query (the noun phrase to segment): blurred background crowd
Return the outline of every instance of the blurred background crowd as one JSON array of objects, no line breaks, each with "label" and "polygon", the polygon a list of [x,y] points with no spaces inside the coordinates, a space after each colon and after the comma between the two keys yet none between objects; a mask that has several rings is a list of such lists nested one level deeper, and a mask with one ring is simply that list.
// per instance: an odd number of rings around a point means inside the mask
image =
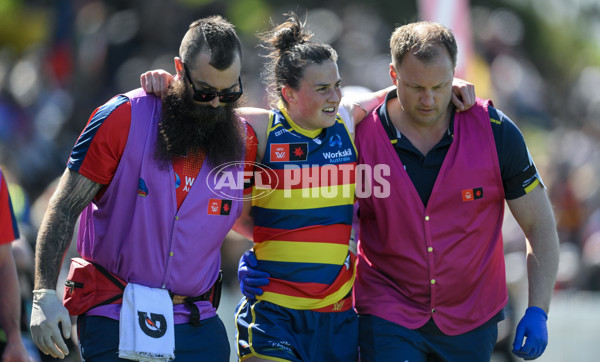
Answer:
[{"label": "blurred background crowd", "polygon": [[[600,3],[596,0],[369,0],[308,0],[293,2],[269,0],[0,0],[0,161],[8,181],[22,236],[15,249],[22,282],[24,304],[24,330],[28,324],[27,302],[31,297],[33,250],[38,227],[57,179],[64,169],[70,150],[93,110],[114,95],[138,87],[140,74],[147,70],[160,68],[173,72],[173,58],[178,55],[179,43],[189,24],[195,19],[219,13],[235,24],[244,46],[242,75],[247,104],[267,107],[264,88],[259,77],[264,59],[255,34],[270,27],[270,20],[280,22],[285,12],[293,11],[307,18],[309,27],[320,40],[330,43],[339,53],[339,66],[345,91],[375,90],[391,85],[388,73],[389,55],[388,42],[390,34],[397,25],[431,16],[432,11],[455,32],[459,41],[459,75],[475,84],[478,96],[493,99],[495,105],[509,115],[522,131],[554,203],[561,243],[561,257],[557,293],[565,300],[575,295],[599,305],[600,278]],[[509,216],[505,226],[507,273],[515,308],[524,302],[524,238]],[[238,294],[236,272],[238,256],[252,244],[233,232],[224,246],[223,268],[234,305]],[[600,328],[597,323],[593,335],[597,338]],[[555,341],[551,329],[550,349]],[[576,355],[571,361],[586,361]]]}]

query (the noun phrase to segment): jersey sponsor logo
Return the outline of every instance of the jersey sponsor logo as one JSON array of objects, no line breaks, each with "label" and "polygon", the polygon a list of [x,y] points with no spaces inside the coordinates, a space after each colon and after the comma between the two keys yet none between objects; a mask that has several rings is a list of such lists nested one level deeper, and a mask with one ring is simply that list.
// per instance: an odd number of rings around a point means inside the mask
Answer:
[{"label": "jersey sponsor logo", "polygon": [[139,178],[138,182],[137,195],[143,197],[147,197],[148,193],[148,189],[143,178]]},{"label": "jersey sponsor logo", "polygon": [[193,177],[185,176],[185,185],[182,191],[189,192],[195,180],[195,177]]},{"label": "jersey sponsor logo", "polygon": [[344,150],[339,150],[335,152],[324,152],[322,153],[323,157],[331,163],[337,163],[348,162],[352,160],[353,152],[351,148],[348,148]]},{"label": "jersey sponsor logo", "polygon": [[207,213],[210,215],[229,215],[231,210],[232,202],[232,200],[222,199],[210,199],[208,203],[208,208]]},{"label": "jersey sponsor logo", "polygon": [[270,145],[270,156],[271,162],[282,162],[299,161],[303,161],[307,160],[308,148],[308,143],[304,142],[305,143],[274,143]]},{"label": "jersey sponsor logo", "polygon": [[285,133],[290,133],[287,129],[283,128],[279,130],[274,132],[275,136],[278,137]]},{"label": "jersey sponsor logo", "polygon": [[147,335],[153,338],[160,338],[165,335],[168,326],[167,325],[166,318],[161,314],[150,313],[149,317],[147,312],[137,311],[138,315],[138,323],[142,331]]},{"label": "jersey sponsor logo", "polygon": [[338,149],[342,147],[342,140],[340,135],[338,134],[333,134],[329,139],[328,143],[330,147],[337,145]]},{"label": "jersey sponsor logo", "polygon": [[465,202],[483,198],[483,189],[481,186],[480,188],[476,188],[472,189],[462,190],[462,201]]}]

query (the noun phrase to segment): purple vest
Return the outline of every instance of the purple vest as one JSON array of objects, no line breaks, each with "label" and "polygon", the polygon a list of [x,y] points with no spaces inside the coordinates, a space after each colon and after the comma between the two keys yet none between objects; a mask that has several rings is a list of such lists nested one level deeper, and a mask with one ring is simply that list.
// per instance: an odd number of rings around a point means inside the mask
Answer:
[{"label": "purple vest", "polygon": [[357,276],[354,288],[356,310],[361,314],[372,314],[411,329],[420,328],[431,318],[445,334],[455,335],[467,332],[486,322],[501,310],[507,301],[507,294],[501,230],[504,210],[504,195],[497,154],[487,109],[488,101],[479,100],[469,111],[455,114],[454,138],[438,175],[427,206],[423,204],[378,118],[377,110],[359,124],[356,131],[356,145],[359,151],[359,164],[369,165],[386,164],[390,166],[390,197],[359,198],[360,212],[360,238],[358,248]]},{"label": "purple vest", "polygon": [[[127,143],[115,174],[105,193],[97,203],[90,203],[81,214],[77,243],[78,252],[87,260],[94,261],[126,281],[153,287],[165,288],[175,294],[186,296],[197,296],[206,292],[216,281],[220,268],[220,250],[223,240],[241,212],[242,185],[235,185],[214,177],[213,166],[206,159],[182,206],[177,211],[175,178],[171,162],[159,163],[154,158],[156,149],[161,111],[161,100],[138,89],[125,94],[131,100],[131,124]],[[118,319],[120,306],[114,304],[97,308],[89,313]],[[183,305],[175,305],[175,324],[189,321],[189,310]],[[209,302],[197,302],[202,319],[214,316],[216,312]],[[240,164],[226,169],[238,180],[237,174],[242,171]],[[213,192],[216,186],[223,194],[232,196],[227,200]]]}]

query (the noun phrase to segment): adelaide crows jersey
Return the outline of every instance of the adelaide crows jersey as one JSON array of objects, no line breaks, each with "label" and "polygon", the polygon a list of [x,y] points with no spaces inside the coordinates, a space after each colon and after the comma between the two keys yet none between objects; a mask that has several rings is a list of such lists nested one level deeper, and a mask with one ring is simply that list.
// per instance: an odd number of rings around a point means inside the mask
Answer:
[{"label": "adelaide crows jersey", "polygon": [[254,234],[254,250],[259,263],[258,269],[268,272],[271,277],[269,285],[263,287],[264,293],[256,298],[294,309],[318,309],[335,303],[347,296],[351,290],[355,274],[355,256],[348,252],[355,195],[355,183],[356,149],[347,128],[339,114],[334,125],[316,133],[302,129],[291,120],[284,110],[273,110],[270,116],[265,154],[262,161],[266,171],[256,177],[253,192],[252,211],[255,223]]}]

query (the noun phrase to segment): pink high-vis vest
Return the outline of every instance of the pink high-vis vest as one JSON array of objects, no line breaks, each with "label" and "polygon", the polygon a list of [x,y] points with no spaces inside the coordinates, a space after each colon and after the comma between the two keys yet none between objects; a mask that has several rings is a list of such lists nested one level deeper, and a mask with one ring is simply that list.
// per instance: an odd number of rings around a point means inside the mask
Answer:
[{"label": "pink high-vis vest", "polygon": [[[147,95],[140,89],[125,94],[131,101],[131,123],[127,144],[113,179],[101,199],[96,203],[90,203],[82,213],[77,241],[77,249],[84,259],[95,262],[126,281],[158,288],[165,288],[174,294],[192,297],[205,293],[216,281],[220,268],[220,250],[223,240],[241,212],[243,185],[233,184],[227,180],[238,180],[243,158],[237,165],[223,169],[224,173],[231,172],[231,178],[220,179],[218,174],[210,173],[214,167],[207,158],[192,185],[178,185],[192,187],[178,211],[176,197],[176,182],[171,162],[157,163],[155,156],[161,113],[160,98]],[[97,308],[87,314],[104,315],[118,320],[120,305],[111,304]],[[175,323],[189,322],[189,313],[185,305],[174,305]],[[202,320],[216,314],[210,302],[197,302]]]},{"label": "pink high-vis vest", "polygon": [[504,210],[504,194],[496,149],[487,108],[490,102],[478,99],[477,104],[468,111],[455,114],[453,141],[443,163],[426,208],[423,203],[381,124],[376,110],[356,127],[356,145],[359,151],[359,163],[368,165],[389,164],[392,174],[386,178],[391,184],[390,196],[386,198],[359,198],[360,212],[360,238],[358,246],[357,278],[354,287],[355,303],[358,314],[371,314],[411,329],[419,328],[432,318],[444,334],[455,335],[467,332],[483,324],[500,311],[508,301],[501,230]]}]

